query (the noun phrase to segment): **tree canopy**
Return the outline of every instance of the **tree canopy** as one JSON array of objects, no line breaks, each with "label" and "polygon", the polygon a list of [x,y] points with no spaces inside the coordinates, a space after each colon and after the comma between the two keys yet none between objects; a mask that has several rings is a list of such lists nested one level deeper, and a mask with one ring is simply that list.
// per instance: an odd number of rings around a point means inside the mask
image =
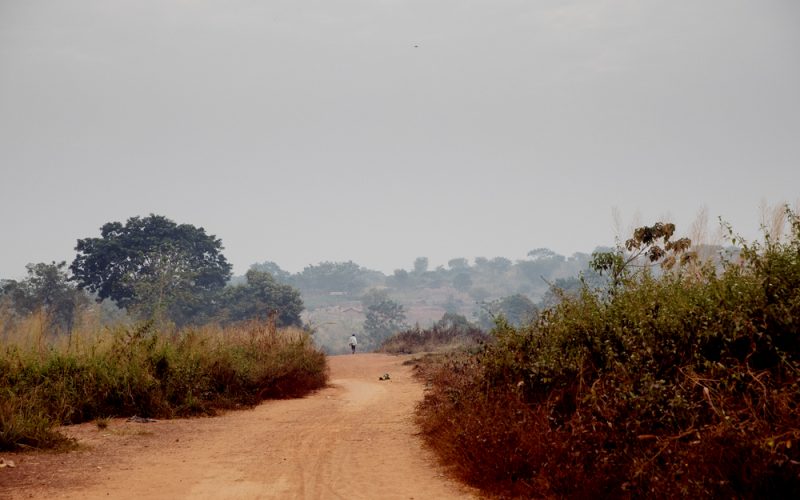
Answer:
[{"label": "tree canopy", "polygon": [[521,294],[516,294],[504,297],[488,303],[483,303],[483,308],[479,314],[479,320],[480,326],[486,329],[491,329],[494,325],[496,318],[502,316],[510,325],[519,326],[528,324],[534,320],[537,314],[537,309],[535,304],[527,297]]},{"label": "tree canopy", "polygon": [[358,293],[366,284],[365,275],[368,271],[352,261],[346,262],[322,262],[317,265],[308,266],[295,278],[300,289],[327,292],[337,292]]},{"label": "tree canopy", "polygon": [[414,262],[414,272],[418,274],[422,274],[428,271],[429,261],[428,257],[417,257]]},{"label": "tree canopy", "polygon": [[131,217],[126,223],[110,222],[102,225],[100,238],[79,239],[75,248],[78,253],[70,267],[79,286],[97,294],[100,299],[111,299],[121,307],[133,309],[143,316],[162,314],[177,323],[191,322],[199,315],[207,312],[215,294],[223,288],[231,275],[231,266],[222,253],[223,246],[221,240],[190,224],[178,224],[163,216],[150,214],[147,218]]},{"label": "tree canopy", "polygon": [[252,264],[249,269],[261,272],[268,273],[279,282],[288,284],[292,278],[292,274],[282,269],[277,263],[270,261],[263,261],[265,262]]},{"label": "tree canopy", "polygon": [[266,319],[274,312],[277,316],[277,326],[300,326],[302,321],[300,316],[304,308],[303,302],[298,291],[291,286],[279,283],[273,276],[268,273],[250,269],[246,274],[246,284],[226,287],[223,297],[223,316],[226,321],[237,321],[251,319]]}]

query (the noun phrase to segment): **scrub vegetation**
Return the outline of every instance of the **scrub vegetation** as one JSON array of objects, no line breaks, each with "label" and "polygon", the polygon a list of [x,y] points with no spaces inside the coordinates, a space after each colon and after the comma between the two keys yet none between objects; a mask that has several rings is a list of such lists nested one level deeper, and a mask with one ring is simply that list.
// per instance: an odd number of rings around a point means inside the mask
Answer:
[{"label": "scrub vegetation", "polygon": [[71,336],[48,334],[49,318],[39,312],[21,320],[15,318],[11,329],[3,328],[5,338],[0,347],[0,450],[55,447],[66,442],[57,431],[56,426],[95,420],[99,423],[112,416],[170,417],[214,414],[216,410],[252,406],[267,398],[299,397],[326,384],[327,368],[324,354],[314,347],[307,332],[298,328],[276,329],[274,321],[254,321],[221,327],[214,326],[192,327],[169,331],[156,330],[153,322],[97,330],[73,331]]},{"label": "scrub vegetation", "polygon": [[428,353],[440,351],[451,351],[463,349],[474,349],[492,341],[492,337],[460,315],[447,313],[430,328],[422,329],[418,327],[400,332],[387,339],[381,345],[378,351],[393,354],[405,354]]},{"label": "scrub vegetation", "polygon": [[610,278],[608,287],[594,288],[585,283],[578,294],[562,294],[529,325],[513,326],[500,318],[494,330],[496,341],[477,354],[460,353],[422,371],[430,386],[418,410],[418,423],[427,442],[462,478],[490,494],[506,497],[587,497],[682,498],[693,496],[729,498],[799,498],[800,490],[800,218],[787,208],[785,214],[786,231],[768,231],[762,242],[746,243],[731,233],[730,240],[737,249],[713,263],[699,261],[686,239],[673,240],[671,223],[640,228],[624,247],[594,256],[594,268]]}]

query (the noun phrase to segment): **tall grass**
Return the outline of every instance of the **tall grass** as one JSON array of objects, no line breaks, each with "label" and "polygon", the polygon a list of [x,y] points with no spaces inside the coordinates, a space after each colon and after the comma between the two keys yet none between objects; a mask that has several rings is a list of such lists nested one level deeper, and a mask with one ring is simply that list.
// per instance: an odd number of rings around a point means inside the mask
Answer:
[{"label": "tall grass", "polygon": [[46,318],[34,316],[15,322],[12,328],[2,328],[5,337],[0,345],[0,449],[53,447],[64,440],[53,429],[60,424],[70,424],[111,416],[169,417],[213,413],[220,409],[253,405],[266,398],[282,398],[300,396],[326,384],[327,368],[324,354],[314,347],[307,333],[298,329],[277,330],[268,323],[251,322],[225,328],[209,326],[173,331],[157,331],[150,322],[134,326],[121,325],[110,329],[76,331],[70,336],[48,336]]},{"label": "tall grass", "polygon": [[666,273],[656,276],[644,270],[628,275],[612,293],[599,293],[585,287],[579,297],[567,297],[529,326],[517,329],[501,322],[495,330],[497,342],[478,355],[453,358],[428,375],[432,385],[418,411],[418,422],[427,441],[464,479],[494,494],[516,497],[651,497],[800,498],[800,218],[788,211],[789,236],[783,240],[768,232],[763,243],[743,244],[737,258],[718,269],[710,265],[698,271]]}]

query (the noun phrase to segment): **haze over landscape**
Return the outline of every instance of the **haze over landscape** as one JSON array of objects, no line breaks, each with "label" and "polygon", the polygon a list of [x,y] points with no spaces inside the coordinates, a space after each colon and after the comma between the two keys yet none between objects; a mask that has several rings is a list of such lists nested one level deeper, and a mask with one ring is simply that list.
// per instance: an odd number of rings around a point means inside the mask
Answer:
[{"label": "haze over landscape", "polygon": [[800,1],[777,0],[0,0],[0,498],[57,498],[800,498]]},{"label": "haze over landscape", "polygon": [[221,238],[235,274],[243,274],[252,263],[270,260],[293,272],[322,261],[350,261],[389,273],[427,255],[433,268],[455,257],[523,258],[532,248],[547,247],[565,255],[613,243],[615,206],[626,224],[638,215],[643,224],[666,216],[685,231],[703,205],[712,217],[722,216],[747,237],[757,235],[760,203],[798,200],[800,148],[800,5],[793,1],[407,1],[62,1],[0,1],[0,228],[3,238],[0,278],[22,278],[27,263],[72,260],[76,239],[96,235],[101,224],[154,213],[199,226]]}]

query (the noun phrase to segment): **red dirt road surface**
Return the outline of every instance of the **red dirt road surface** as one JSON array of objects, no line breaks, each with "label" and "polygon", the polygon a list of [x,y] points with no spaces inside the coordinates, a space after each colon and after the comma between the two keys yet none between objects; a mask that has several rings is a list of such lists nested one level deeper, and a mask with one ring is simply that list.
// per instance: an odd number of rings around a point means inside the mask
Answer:
[{"label": "red dirt road surface", "polygon": [[[81,499],[87,498],[242,499],[425,499],[470,498],[474,493],[446,476],[416,434],[412,419],[414,404],[422,398],[422,386],[412,378],[411,368],[401,365],[406,358],[377,354],[330,356],[331,386],[301,399],[266,402],[252,410],[234,411],[215,418],[181,419],[151,423],[134,423],[115,418],[104,431],[92,423],[64,428],[82,444],[78,451],[59,453],[0,454],[16,462],[17,467],[0,469],[0,498]],[[383,373],[390,373],[390,381],[378,381]]]}]

